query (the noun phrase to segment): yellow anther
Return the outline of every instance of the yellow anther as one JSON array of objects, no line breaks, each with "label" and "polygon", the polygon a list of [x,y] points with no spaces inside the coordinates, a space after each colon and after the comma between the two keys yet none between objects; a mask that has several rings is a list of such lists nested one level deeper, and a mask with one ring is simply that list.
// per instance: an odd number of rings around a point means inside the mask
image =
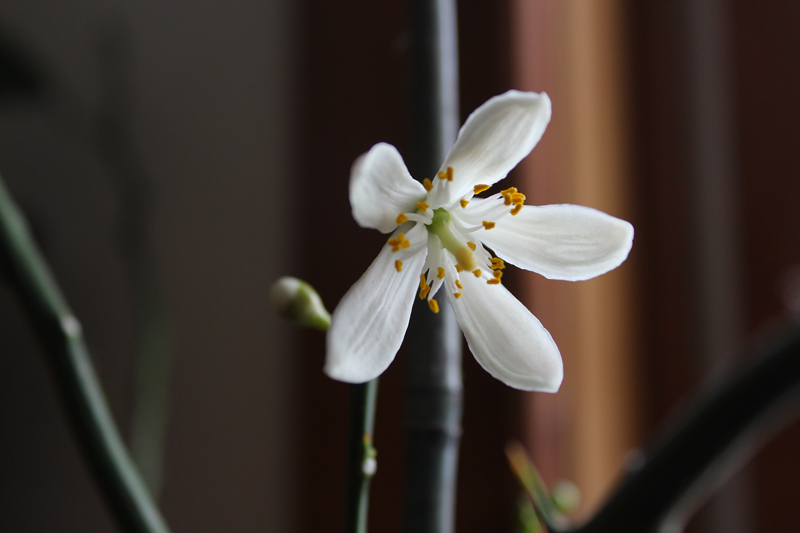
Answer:
[{"label": "yellow anther", "polygon": [[466,208],[466,206],[470,203],[469,201],[465,199],[461,199],[460,202],[462,208]]},{"label": "yellow anther", "polygon": [[428,294],[430,290],[430,286],[426,285],[424,285],[421,289],[420,294],[419,293],[420,299],[424,299]]},{"label": "yellow anther", "polygon": [[476,269],[471,272],[478,278],[481,277],[482,272],[481,271],[480,269]]},{"label": "yellow anther", "polygon": [[430,192],[432,190],[433,186],[433,184],[431,180],[427,178],[426,177],[423,181],[423,185],[426,190],[426,191]]},{"label": "yellow anther", "polygon": [[426,203],[422,201],[421,201],[416,204],[419,211],[423,213],[428,209],[429,209],[429,205]]},{"label": "yellow anther", "polygon": [[511,215],[516,215],[521,211],[523,206],[522,204],[518,204],[513,208],[511,210]]},{"label": "yellow anther", "polygon": [[491,267],[494,270],[501,270],[505,268],[505,264],[503,260],[501,258],[495,257],[491,257],[490,260],[492,264]]},{"label": "yellow anther", "polygon": [[449,181],[453,181],[453,177],[454,171],[452,167],[447,167],[446,172],[446,179]]},{"label": "yellow anther", "polygon": [[454,295],[455,298],[458,299],[462,296],[462,293],[460,292],[455,292]]},{"label": "yellow anther", "polygon": [[402,261],[398,260],[396,260],[395,263],[395,267],[398,273],[399,272],[402,270]]},{"label": "yellow anther", "polygon": [[420,277],[420,289],[421,289],[428,285],[427,284],[425,274],[421,274]]},{"label": "yellow anther", "polygon": [[437,275],[438,279],[444,279],[445,275],[445,271],[444,268],[440,267],[438,269],[438,273]]},{"label": "yellow anther", "polygon": [[484,221],[482,222],[484,229],[489,230],[495,227],[495,223],[493,222]]},{"label": "yellow anther", "polygon": [[439,308],[438,303],[435,299],[430,299],[428,302],[429,307],[432,312],[437,313],[439,312]]},{"label": "yellow anther", "polygon": [[387,242],[392,248],[393,253],[398,251],[401,249],[405,249],[410,247],[410,243],[405,237],[404,233],[398,233],[396,238],[390,238]]},{"label": "yellow anther", "polygon": [[502,278],[503,273],[499,270],[494,270],[493,272],[493,276],[498,279]]},{"label": "yellow anther", "polygon": [[463,286],[461,282],[457,279],[455,282],[456,286],[460,289],[463,289]]},{"label": "yellow anther", "polygon": [[456,268],[457,272],[462,272],[463,270],[463,268],[458,264],[456,264]]},{"label": "yellow anther", "polygon": [[516,205],[523,203],[524,203],[526,197],[524,194],[520,193],[515,193],[511,195],[511,202]]},{"label": "yellow anther", "polygon": [[447,173],[444,171],[440,171],[437,173],[437,177],[442,180],[447,180]]},{"label": "yellow anther", "polygon": [[467,242],[467,244],[474,252],[476,249],[476,245],[472,242]]},{"label": "yellow anther", "polygon": [[474,194],[479,194],[484,191],[488,190],[490,187],[490,185],[482,184],[478,184],[473,187]]},{"label": "yellow anther", "polygon": [[406,215],[402,213],[398,215],[398,216],[396,219],[396,223],[399,225],[401,225],[405,223],[408,219]]},{"label": "yellow anther", "polygon": [[518,192],[518,191],[515,187],[511,187],[511,188],[501,191],[501,194],[505,200],[505,205],[510,205],[513,203],[512,200],[512,196]]},{"label": "yellow anther", "polygon": [[488,279],[487,284],[494,285],[500,284],[501,282],[500,278],[493,278],[489,280]]}]

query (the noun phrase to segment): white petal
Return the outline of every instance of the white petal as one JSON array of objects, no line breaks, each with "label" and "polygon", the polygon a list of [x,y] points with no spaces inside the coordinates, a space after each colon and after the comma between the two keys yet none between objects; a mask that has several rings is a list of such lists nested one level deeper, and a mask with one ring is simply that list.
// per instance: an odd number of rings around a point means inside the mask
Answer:
[{"label": "white petal", "polygon": [[400,213],[416,211],[416,203],[426,198],[427,192],[422,185],[411,177],[397,149],[391,145],[384,143],[378,143],[357,159],[352,168],[351,173],[349,194],[353,217],[360,226],[379,230],[384,233],[389,233],[397,227],[396,218]]},{"label": "white petal", "polygon": [[351,383],[362,383],[378,377],[391,363],[400,347],[407,328],[421,269],[426,257],[426,247],[404,261],[399,273],[394,267],[397,254],[393,254],[390,246],[386,245],[369,268],[344,296],[333,313],[330,328],[327,333],[325,372],[331,378]]},{"label": "white petal", "polygon": [[551,117],[551,102],[546,93],[521,92],[512,90],[490,99],[472,113],[460,130],[456,141],[440,170],[446,170],[448,166],[454,169],[450,201],[460,198],[477,184],[491,185],[503,179],[524,157],[528,155],[541,138]]},{"label": "white petal", "polygon": [[488,285],[485,279],[463,274],[460,279],[463,285],[462,296],[457,299],[448,293],[449,300],[472,353],[483,368],[496,378],[517,389],[547,392],[557,392],[563,377],[563,366],[559,350],[549,333],[524,305],[501,285]]},{"label": "white petal", "polygon": [[550,279],[576,281],[589,279],[607,272],[619,266],[627,257],[632,245],[634,230],[630,223],[588,207],[566,204],[542,206],[525,206],[516,216],[508,215],[499,220],[494,228],[481,233],[480,239],[504,260],[519,267],[536,272]]}]

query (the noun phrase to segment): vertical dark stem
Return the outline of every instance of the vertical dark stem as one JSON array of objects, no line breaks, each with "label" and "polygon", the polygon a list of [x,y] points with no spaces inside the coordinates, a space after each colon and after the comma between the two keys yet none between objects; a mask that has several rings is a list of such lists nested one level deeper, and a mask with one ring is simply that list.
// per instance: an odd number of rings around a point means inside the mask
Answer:
[{"label": "vertical dark stem", "polygon": [[372,444],[378,383],[378,378],[364,384],[351,385],[350,430],[348,456],[348,477],[345,533],[367,533],[367,527],[369,492],[369,486],[374,471],[375,451]]},{"label": "vertical dark stem", "polygon": [[[454,529],[454,518],[458,453],[462,407],[461,354],[461,335],[450,305],[442,304],[438,314],[434,314],[419,300],[413,312],[407,338],[407,460],[405,531],[409,533],[451,533]],[[412,137],[411,173],[419,179],[433,178],[455,138],[458,125],[458,69],[455,0],[410,0],[409,17],[411,33],[411,73]]]},{"label": "vertical dark stem", "polygon": [[84,342],[80,324],[70,309],[31,235],[27,223],[0,179],[0,251],[8,274],[28,314],[34,329],[41,342],[54,374],[62,400],[84,455],[121,530],[130,533],[168,533],[168,528],[141,479],[128,453],[116,427]]}]

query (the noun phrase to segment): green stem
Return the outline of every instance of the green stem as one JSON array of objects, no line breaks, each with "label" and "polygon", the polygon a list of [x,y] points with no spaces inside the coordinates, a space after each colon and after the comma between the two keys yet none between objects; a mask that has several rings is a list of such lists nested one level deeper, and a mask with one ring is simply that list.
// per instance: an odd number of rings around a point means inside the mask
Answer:
[{"label": "green stem", "polygon": [[[350,424],[348,442],[348,452],[345,533],[367,533],[370,483],[377,466],[376,451],[372,444],[373,440],[378,384],[377,378],[366,383],[351,385],[350,410]],[[315,290],[303,282],[293,304],[283,315],[288,320],[296,321],[301,317],[300,323],[326,332],[330,326],[330,319]]]},{"label": "green stem", "polygon": [[84,342],[80,324],[70,309],[34,240],[23,216],[0,178],[0,243],[9,275],[37,333],[53,371],[61,396],[84,455],[122,531],[133,533],[168,533],[169,529],[141,479],[128,453],[116,427]]},{"label": "green stem", "polygon": [[369,382],[351,386],[351,405],[348,459],[348,471],[345,533],[367,533],[367,528],[369,489],[371,479],[375,472],[376,460],[376,453],[372,445],[378,384],[378,378]]}]

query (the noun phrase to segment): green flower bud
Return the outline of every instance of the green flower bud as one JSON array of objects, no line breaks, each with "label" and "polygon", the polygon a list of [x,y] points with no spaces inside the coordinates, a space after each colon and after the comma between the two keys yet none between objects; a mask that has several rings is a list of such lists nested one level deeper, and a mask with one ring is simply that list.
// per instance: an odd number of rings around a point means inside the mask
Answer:
[{"label": "green flower bud", "polygon": [[272,305],[282,318],[293,324],[310,327],[326,331],[329,327],[331,318],[319,295],[311,285],[299,279],[287,276],[279,279],[272,285],[270,297]]},{"label": "green flower bud", "polygon": [[581,494],[579,488],[573,483],[567,480],[560,480],[555,486],[552,491],[552,496],[553,502],[558,510],[563,514],[570,514],[576,511],[580,505],[581,499]]}]

